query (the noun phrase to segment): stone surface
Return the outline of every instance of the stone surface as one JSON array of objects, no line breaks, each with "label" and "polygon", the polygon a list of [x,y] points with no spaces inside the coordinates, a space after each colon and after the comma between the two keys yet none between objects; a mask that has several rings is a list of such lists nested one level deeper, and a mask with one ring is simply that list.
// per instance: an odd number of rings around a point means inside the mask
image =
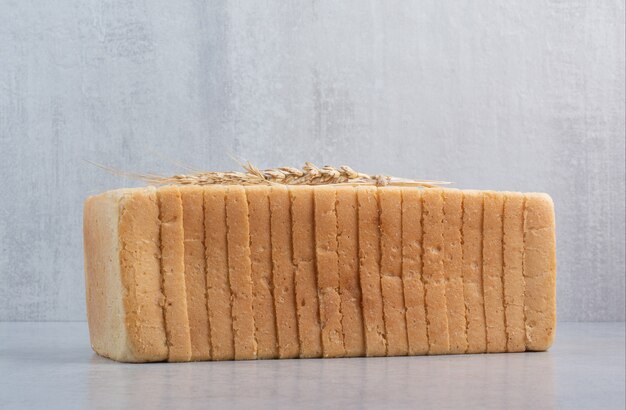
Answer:
[{"label": "stone surface", "polygon": [[307,160],[323,164],[346,164],[367,172],[455,181],[458,187],[522,191],[547,191],[555,200],[557,217],[559,318],[569,320],[624,320],[624,202],[625,124],[624,3],[619,1],[522,2],[386,1],[301,2],[297,7],[281,1],[235,3],[191,1],[68,1],[52,3],[0,0],[0,172],[4,184],[0,203],[0,320],[82,320],[85,316],[81,222],[82,204],[87,195],[138,183],[110,175],[82,161],[86,159],[129,171],[186,172],[170,162],[175,160],[197,168],[226,170],[237,167],[228,154],[251,160],[260,167],[298,165]]},{"label": "stone surface", "polygon": [[550,409],[625,409],[624,323],[560,323],[555,344],[550,351],[543,353],[526,353],[375,358],[273,360],[258,361],[137,364],[121,364],[96,356],[89,348],[86,323],[0,323],[0,403],[6,408],[27,408],[66,409],[69,402],[73,408],[240,408],[297,409],[320,408],[379,408]]}]

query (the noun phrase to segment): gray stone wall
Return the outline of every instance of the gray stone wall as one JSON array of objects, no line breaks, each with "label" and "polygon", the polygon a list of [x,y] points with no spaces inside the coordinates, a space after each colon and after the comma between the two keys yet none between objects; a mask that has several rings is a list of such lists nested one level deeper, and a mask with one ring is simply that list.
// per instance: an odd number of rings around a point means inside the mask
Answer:
[{"label": "gray stone wall", "polygon": [[231,169],[237,166],[227,155],[248,159],[262,167],[302,164],[306,159],[322,164],[347,164],[366,172],[455,181],[457,187],[550,192],[556,204],[558,231],[558,311],[560,320],[624,320],[625,145],[624,1],[312,1],[83,1],[73,0],[50,2],[0,0],[0,171],[3,183],[0,198],[0,320],[85,320],[82,241],[82,201],[90,194],[137,183],[109,175],[82,160],[91,160],[129,171],[180,172],[172,160],[203,169]]}]

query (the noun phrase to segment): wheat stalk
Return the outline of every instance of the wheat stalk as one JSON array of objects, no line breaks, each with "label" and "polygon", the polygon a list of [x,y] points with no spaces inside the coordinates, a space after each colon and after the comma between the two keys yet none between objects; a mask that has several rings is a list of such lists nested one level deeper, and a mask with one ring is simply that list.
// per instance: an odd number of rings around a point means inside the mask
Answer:
[{"label": "wheat stalk", "polygon": [[152,174],[132,173],[122,172],[97,164],[93,164],[118,175],[122,175],[156,185],[174,184],[187,185],[212,185],[216,184],[231,185],[269,185],[273,184],[296,185],[320,185],[341,184],[387,186],[414,186],[430,188],[448,184],[450,182],[426,180],[415,180],[393,177],[385,175],[371,175],[358,172],[347,166],[334,167],[330,166],[318,167],[307,161],[301,169],[290,167],[283,167],[260,170],[249,162],[241,164],[245,172],[232,171],[228,172],[200,172],[189,174],[181,174],[166,177]]}]

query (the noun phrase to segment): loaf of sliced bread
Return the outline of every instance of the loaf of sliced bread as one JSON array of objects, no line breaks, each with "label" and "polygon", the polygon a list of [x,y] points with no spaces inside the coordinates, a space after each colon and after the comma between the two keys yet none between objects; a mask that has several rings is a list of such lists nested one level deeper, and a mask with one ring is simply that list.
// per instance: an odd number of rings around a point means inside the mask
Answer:
[{"label": "loaf of sliced bread", "polygon": [[477,191],[434,188],[331,185],[322,186],[246,185],[169,186],[114,190],[87,198],[84,209],[84,238],[87,308],[91,344],[96,353],[118,361],[135,362],[374,356],[540,351],[548,349],[554,339],[556,319],[556,274],[554,206],[548,194]]}]

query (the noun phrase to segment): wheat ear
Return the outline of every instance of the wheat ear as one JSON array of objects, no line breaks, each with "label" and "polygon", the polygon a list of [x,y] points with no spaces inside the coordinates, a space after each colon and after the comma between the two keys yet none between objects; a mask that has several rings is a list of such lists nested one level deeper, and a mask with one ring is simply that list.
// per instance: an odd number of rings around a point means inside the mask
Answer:
[{"label": "wheat ear", "polygon": [[170,176],[162,176],[151,174],[121,172],[108,167],[97,164],[93,164],[117,175],[122,175],[156,185],[174,184],[187,185],[212,185],[216,184],[231,185],[269,185],[273,184],[296,185],[325,185],[338,184],[388,186],[415,186],[429,188],[450,184],[449,182],[428,180],[417,180],[398,178],[380,174],[376,175],[371,175],[355,171],[349,166],[334,167],[330,166],[318,167],[307,161],[301,169],[290,167],[283,167],[264,169],[259,169],[249,162],[241,164],[245,172],[234,171],[224,172],[200,172],[189,174],[182,174]]}]

